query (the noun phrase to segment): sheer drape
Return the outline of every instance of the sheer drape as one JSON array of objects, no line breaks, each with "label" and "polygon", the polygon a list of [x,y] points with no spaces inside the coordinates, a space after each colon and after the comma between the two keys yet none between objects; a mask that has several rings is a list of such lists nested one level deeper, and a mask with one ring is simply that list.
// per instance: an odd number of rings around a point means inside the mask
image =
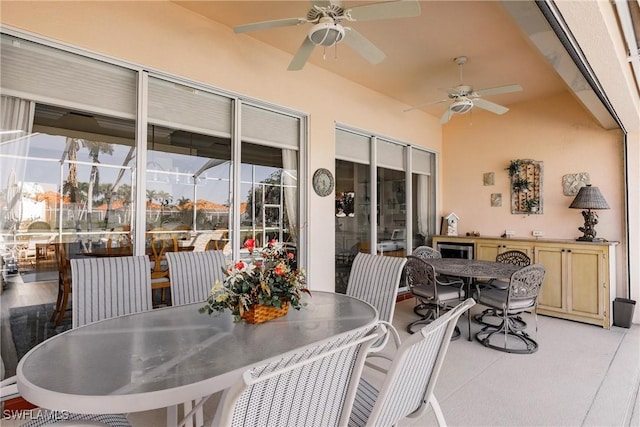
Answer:
[{"label": "sheer drape", "polygon": [[429,176],[420,174],[417,177],[416,199],[417,205],[417,219],[418,233],[425,237],[428,235],[428,217],[429,213],[428,198],[428,192],[429,188],[428,183]]},{"label": "sheer drape", "polygon": [[282,183],[284,187],[284,196],[287,215],[289,219],[289,232],[293,239],[297,240],[297,193],[298,185],[297,178],[298,174],[297,167],[298,162],[296,150],[283,149],[282,154],[283,164]]},{"label": "sheer drape", "polygon": [[29,137],[32,131],[35,103],[28,100],[1,95],[0,100],[0,170],[3,174],[0,178],[1,189],[6,191],[7,207],[5,214],[0,216],[0,229],[16,232],[22,218],[21,205],[22,182],[23,184],[26,165],[26,158],[29,146]]}]

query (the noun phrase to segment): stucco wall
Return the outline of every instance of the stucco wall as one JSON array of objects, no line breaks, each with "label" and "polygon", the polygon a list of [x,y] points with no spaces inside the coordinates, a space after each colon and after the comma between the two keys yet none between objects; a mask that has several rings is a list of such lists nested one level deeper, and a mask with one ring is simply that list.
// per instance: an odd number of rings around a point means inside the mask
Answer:
[{"label": "stucco wall", "polygon": [[[73,1],[69,2],[2,2],[0,15],[3,24],[116,58],[294,109],[309,114],[309,176],[320,166],[334,171],[335,163],[334,135],[335,121],[440,151],[442,131],[437,119],[428,115],[402,113],[408,106],[308,64],[301,72],[286,71],[291,55],[259,42],[246,35],[235,35],[232,30],[168,2],[99,2]],[[334,291],[334,232],[326,232],[334,229],[334,201],[332,197],[318,197],[309,186],[309,221],[300,225],[309,229],[309,284],[312,289]]]},{"label": "stucco wall", "polygon": [[[612,209],[597,211],[600,220],[596,226],[597,236],[612,241],[624,241],[624,156],[623,133],[618,130],[609,131],[602,129],[568,92],[543,100],[513,105],[507,115],[501,116],[475,111],[470,115],[457,116],[444,127],[442,164],[443,176],[443,213],[455,212],[460,218],[459,233],[477,231],[486,236],[501,236],[507,229],[515,231],[515,237],[531,237],[534,230],[542,231],[548,238],[573,239],[583,234],[577,229],[585,223],[580,210],[568,208],[574,197],[563,195],[562,175],[587,171],[593,185],[598,187]],[[536,215],[511,214],[510,183],[507,168],[510,161],[517,159],[530,159],[543,162],[543,214]],[[626,295],[626,276],[624,267],[624,245],[617,248],[618,262],[618,295]],[[490,193],[502,193],[502,207],[491,207]],[[483,185],[483,173],[495,172],[495,186]]]},{"label": "stucco wall", "polygon": [[[305,112],[309,114],[309,176],[319,167],[334,169],[334,125],[339,122],[427,147],[442,154],[439,215],[453,211],[461,217],[461,232],[476,230],[485,235],[500,235],[507,229],[515,230],[517,236],[530,236],[532,230],[542,230],[547,237],[576,238],[583,221],[579,210],[567,209],[572,199],[562,195],[561,178],[566,173],[588,172],[594,185],[599,186],[612,209],[599,212],[598,235],[611,240],[624,239],[622,144],[620,131],[603,131],[569,94],[535,102],[513,106],[506,116],[498,116],[481,111],[455,118],[442,128],[437,119],[426,114],[403,114],[407,106],[308,64],[299,72],[286,72],[290,55],[261,43],[246,35],[235,35],[230,28],[214,23],[169,2],[10,2],[1,2],[1,19],[3,24],[96,52]],[[319,198],[307,185],[309,193],[309,214],[305,225],[309,231],[309,281],[312,289],[333,291],[334,235],[334,203],[332,197]],[[505,170],[510,160],[526,158],[544,161],[544,215],[510,215],[508,176]],[[502,193],[504,206],[492,209],[489,199],[493,192]],[[482,174],[495,172],[495,186],[483,186]],[[625,286],[623,261],[619,256],[618,287]]]}]

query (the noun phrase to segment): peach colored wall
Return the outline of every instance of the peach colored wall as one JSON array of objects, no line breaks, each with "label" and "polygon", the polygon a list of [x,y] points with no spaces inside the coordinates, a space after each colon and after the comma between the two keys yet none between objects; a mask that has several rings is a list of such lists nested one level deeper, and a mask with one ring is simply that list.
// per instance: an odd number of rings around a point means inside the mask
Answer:
[{"label": "peach colored wall", "polygon": [[[581,210],[568,208],[574,197],[563,196],[562,179],[564,174],[588,172],[593,185],[598,187],[612,209],[598,211],[599,219],[596,229],[598,236],[613,241],[624,241],[624,191],[623,136],[620,130],[607,131],[601,128],[568,92],[547,99],[513,105],[507,115],[499,116],[483,111],[456,117],[444,127],[442,163],[443,178],[442,215],[454,211],[459,217],[459,233],[477,231],[486,236],[501,236],[506,229],[515,230],[515,237],[532,237],[532,230],[541,230],[547,238],[573,239],[583,234],[576,229],[584,224]],[[513,159],[531,159],[543,162],[543,215],[511,214],[509,178],[506,168]],[[619,246],[617,251],[618,259],[618,295],[626,295],[626,275],[624,269],[624,246]],[[490,207],[490,193],[502,193],[502,207]],[[495,186],[483,186],[483,173],[495,172]]]},{"label": "peach colored wall", "polygon": [[[3,24],[96,52],[283,106],[309,114],[309,176],[320,166],[333,170],[335,165],[334,132],[336,121],[439,151],[441,147],[442,130],[436,118],[426,115],[402,113],[407,106],[309,64],[300,72],[290,72],[286,70],[292,56],[255,40],[247,35],[237,35],[229,28],[206,19],[169,2],[159,1],[98,2],[80,1],[28,2],[1,2],[1,19]],[[334,233],[326,233],[334,227],[334,201],[332,197],[319,198],[307,185],[309,196],[309,214],[305,225],[309,230],[309,282],[312,289],[334,290]]]},{"label": "peach colored wall", "polygon": [[[334,125],[339,122],[424,146],[441,153],[441,214],[454,211],[461,217],[461,232],[477,230],[484,235],[500,235],[507,228],[515,230],[517,236],[530,236],[532,230],[542,230],[547,237],[573,238],[579,235],[577,228],[583,224],[580,211],[567,209],[572,198],[562,195],[561,178],[566,173],[589,172],[594,185],[598,185],[613,209],[600,212],[599,235],[615,241],[623,238],[623,191],[621,133],[600,129],[570,95],[514,106],[506,116],[497,116],[481,111],[455,118],[442,129],[437,118],[424,114],[403,114],[404,105],[309,64],[300,72],[285,71],[291,55],[261,43],[246,35],[236,35],[230,29],[164,1],[94,2],[83,1],[35,2],[5,1],[0,4],[2,24],[86,49],[301,111],[309,114],[309,174],[319,167],[334,168]],[[326,231],[334,228],[333,199],[317,197],[308,184],[309,210],[306,226],[309,230],[309,276],[312,289],[333,290],[334,235]],[[511,215],[507,173],[505,169],[511,159],[528,158],[544,161],[544,215]],[[492,192],[503,193],[503,207],[491,209],[489,199]],[[496,172],[496,186],[483,187],[482,174],[486,172]],[[619,288],[622,281],[623,268],[619,266]]]}]

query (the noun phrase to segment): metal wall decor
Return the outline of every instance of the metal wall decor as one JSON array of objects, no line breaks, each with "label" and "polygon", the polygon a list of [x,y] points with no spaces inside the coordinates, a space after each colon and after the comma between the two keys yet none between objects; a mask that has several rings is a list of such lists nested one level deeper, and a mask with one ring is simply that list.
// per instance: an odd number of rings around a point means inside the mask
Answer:
[{"label": "metal wall decor", "polygon": [[590,175],[586,172],[580,172],[582,173],[567,174],[562,177],[563,194],[566,196],[573,196],[577,195],[580,188],[586,185],[590,185]]},{"label": "metal wall decor", "polygon": [[320,168],[315,171],[312,181],[313,188],[316,193],[317,194],[322,197],[328,196],[333,191],[335,183],[334,178],[331,172],[327,169],[323,168]]},{"label": "metal wall decor", "polygon": [[529,159],[519,159],[511,161],[508,168],[511,188],[511,214],[543,214],[543,193],[542,189],[543,177],[543,162]]}]

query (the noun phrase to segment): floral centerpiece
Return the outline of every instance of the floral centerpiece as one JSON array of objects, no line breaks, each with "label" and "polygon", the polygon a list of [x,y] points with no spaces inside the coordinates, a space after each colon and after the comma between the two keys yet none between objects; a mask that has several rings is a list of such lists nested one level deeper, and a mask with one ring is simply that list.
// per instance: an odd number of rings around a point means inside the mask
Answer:
[{"label": "floral centerpiece", "polygon": [[228,309],[234,316],[235,321],[245,320],[251,323],[260,323],[269,319],[285,315],[289,306],[298,310],[305,305],[301,301],[302,292],[310,294],[306,286],[306,278],[304,270],[300,270],[293,268],[295,256],[293,252],[286,251],[281,243],[271,240],[265,248],[255,256],[255,239],[248,239],[244,245],[249,251],[251,258],[248,262],[241,260],[229,265],[223,270],[225,277],[223,282],[217,280],[213,286],[205,305],[198,310],[202,313],[212,314],[214,311],[223,312]]}]

